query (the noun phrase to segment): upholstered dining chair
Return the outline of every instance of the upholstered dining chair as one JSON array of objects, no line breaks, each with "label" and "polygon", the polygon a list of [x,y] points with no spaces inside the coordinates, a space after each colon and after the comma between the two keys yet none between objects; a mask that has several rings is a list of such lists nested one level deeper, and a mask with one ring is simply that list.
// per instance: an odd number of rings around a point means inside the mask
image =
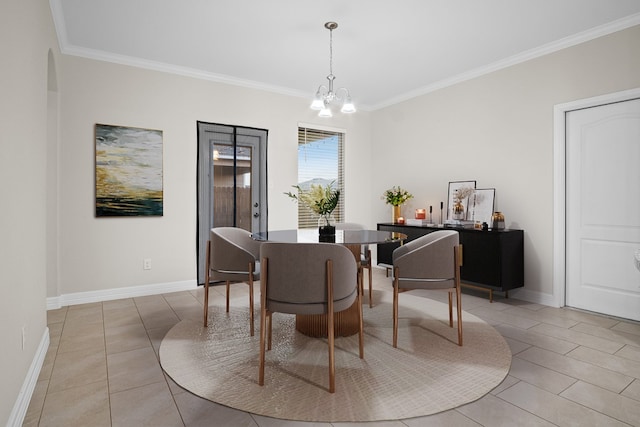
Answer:
[{"label": "upholstered dining chair", "polygon": [[[360,261],[358,267],[359,268],[360,288],[361,294],[364,294],[364,270],[368,269],[369,296],[369,307],[373,307],[372,290],[372,268],[371,253],[369,245],[361,245]],[[346,222],[342,223],[336,223],[336,230],[362,230],[366,229],[362,225],[355,223],[349,223]]]},{"label": "upholstered dining chair", "polygon": [[452,293],[456,294],[457,321],[458,333],[458,345],[463,346],[460,276],[460,267],[462,263],[462,247],[459,243],[459,235],[457,231],[449,230],[440,230],[428,234],[407,243],[394,250],[393,255],[394,290],[393,305],[393,346],[397,348],[398,332],[398,296],[400,290],[419,289],[443,289],[448,291],[449,313],[449,325],[453,328]]},{"label": "upholstered dining chair", "polygon": [[254,336],[254,298],[253,283],[260,279],[260,268],[259,259],[261,242],[252,239],[251,233],[243,229],[232,227],[217,227],[210,230],[210,239],[207,246],[205,281],[204,312],[204,326],[208,327],[208,308],[209,286],[212,281],[224,281],[226,285],[226,312],[229,312],[230,283],[246,283],[249,287],[250,335]]},{"label": "upholstered dining chair", "polygon": [[347,309],[357,301],[359,318],[359,357],[364,358],[363,339],[363,327],[361,297],[356,280],[357,270],[355,259],[351,251],[342,245],[329,243],[286,243],[264,242],[261,248],[261,302],[259,384],[264,386],[264,379],[266,348],[271,349],[272,326],[272,316],[275,312],[302,315],[326,315],[327,335],[329,355],[329,393],[335,393],[334,314]]}]

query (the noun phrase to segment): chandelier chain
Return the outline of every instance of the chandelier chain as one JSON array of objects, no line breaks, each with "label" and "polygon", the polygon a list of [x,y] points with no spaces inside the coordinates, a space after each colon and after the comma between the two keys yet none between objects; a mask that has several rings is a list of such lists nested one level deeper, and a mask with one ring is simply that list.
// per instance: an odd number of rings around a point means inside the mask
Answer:
[{"label": "chandelier chain", "polygon": [[332,68],[333,61],[332,60],[333,53],[332,44],[332,35],[333,29],[330,29],[330,75],[333,75]]}]

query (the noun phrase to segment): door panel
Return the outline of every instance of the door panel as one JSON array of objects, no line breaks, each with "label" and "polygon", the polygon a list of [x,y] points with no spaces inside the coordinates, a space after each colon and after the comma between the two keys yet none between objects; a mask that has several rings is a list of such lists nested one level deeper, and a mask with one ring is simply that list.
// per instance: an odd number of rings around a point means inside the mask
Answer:
[{"label": "door panel", "polygon": [[267,225],[266,202],[267,198],[266,173],[267,130],[198,122],[198,228],[197,236],[198,284],[204,284],[205,250],[211,228],[226,226],[238,227],[253,232],[265,232]]},{"label": "door panel", "polygon": [[637,99],[569,112],[566,117],[567,131],[567,190],[566,291],[566,305],[631,319],[640,320],[640,274],[634,267],[633,252],[640,247],[640,100]]}]

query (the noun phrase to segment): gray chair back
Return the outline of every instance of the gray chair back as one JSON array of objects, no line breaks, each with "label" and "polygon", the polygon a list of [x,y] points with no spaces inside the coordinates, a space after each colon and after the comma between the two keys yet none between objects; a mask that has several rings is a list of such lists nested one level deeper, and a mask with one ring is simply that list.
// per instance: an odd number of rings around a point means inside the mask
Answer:
[{"label": "gray chair back", "polygon": [[399,278],[400,288],[423,288],[427,289],[455,287],[455,262],[453,254],[454,248],[459,245],[459,233],[454,230],[440,230],[428,234],[411,241],[393,251],[393,265],[399,269]]},{"label": "gray chair back", "polygon": [[211,278],[214,280],[224,280],[237,281],[246,280],[249,274],[248,267],[250,263],[254,263],[254,269],[253,274],[255,279],[259,279],[259,264],[260,248],[261,242],[255,240],[251,237],[251,233],[243,229],[232,227],[219,227],[211,229],[210,236],[211,246],[209,264],[211,272]]},{"label": "gray chair back", "polygon": [[260,249],[263,271],[263,280],[266,284],[266,309],[271,312],[299,314],[320,314],[328,312],[326,260],[331,260],[333,267],[332,278],[333,288],[334,312],[345,310],[353,304],[357,296],[357,268],[353,254],[345,247],[339,244],[321,243],[287,243],[265,242]]}]

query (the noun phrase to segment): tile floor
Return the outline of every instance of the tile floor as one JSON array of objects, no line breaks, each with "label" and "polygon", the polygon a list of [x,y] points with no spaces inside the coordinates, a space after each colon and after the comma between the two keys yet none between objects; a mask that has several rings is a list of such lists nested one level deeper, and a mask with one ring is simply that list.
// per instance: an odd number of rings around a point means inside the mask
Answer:
[{"label": "tile floor", "polygon": [[[490,323],[505,337],[513,354],[512,368],[503,383],[480,400],[446,412],[426,417],[374,423],[304,423],[267,418],[228,408],[197,397],[182,389],[163,373],[158,360],[158,350],[164,334],[184,317],[201,319],[203,289],[190,291],[72,306],[47,312],[51,343],[23,426],[248,426],[258,427],[332,426],[409,427],[426,426],[640,426],[640,324],[569,309],[558,309],[497,296],[491,304],[485,294],[464,292],[463,308]],[[374,270],[374,288],[391,291],[390,280],[385,277],[384,270]],[[232,303],[246,303],[247,286],[232,285]],[[211,287],[212,304],[223,304],[224,287]],[[413,292],[442,300],[444,293]]]}]

